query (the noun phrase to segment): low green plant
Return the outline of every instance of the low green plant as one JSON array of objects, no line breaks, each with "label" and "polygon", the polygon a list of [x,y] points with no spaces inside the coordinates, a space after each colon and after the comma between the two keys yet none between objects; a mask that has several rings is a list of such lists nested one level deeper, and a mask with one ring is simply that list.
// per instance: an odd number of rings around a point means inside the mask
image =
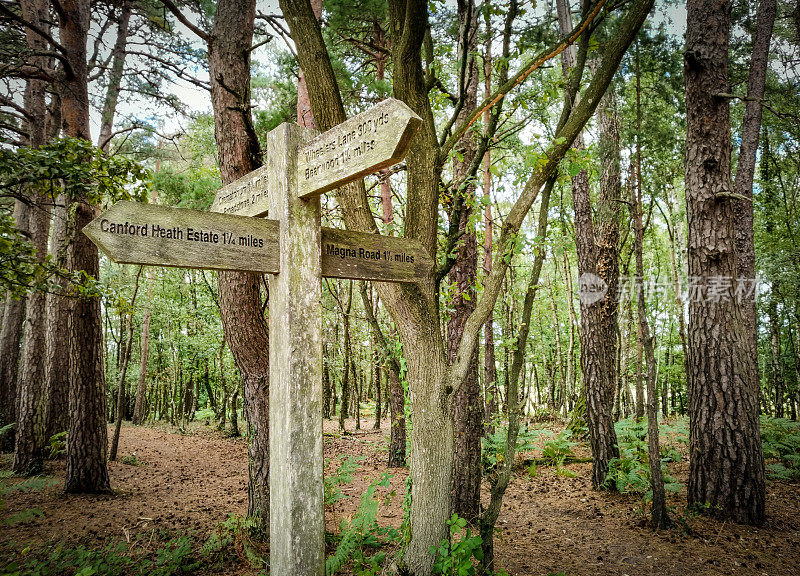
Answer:
[{"label": "low green plant", "polygon": [[[352,482],[354,473],[359,469],[359,463],[365,458],[362,456],[349,456],[345,457],[340,457],[339,464],[332,474],[324,477],[324,502],[326,506],[331,505],[340,500],[348,497],[341,492],[341,486]],[[325,458],[325,465],[330,461]]]},{"label": "low green plant", "polygon": [[760,427],[764,457],[767,461],[766,468],[768,477],[773,480],[791,480],[800,479],[800,424],[783,418],[774,418],[767,416],[760,416]]},{"label": "low green plant", "polygon": [[77,576],[171,576],[196,570],[201,562],[193,556],[191,535],[182,535],[166,541],[153,553],[145,552],[141,547],[135,551],[133,546],[126,543],[110,544],[105,549],[95,550],[83,547],[69,548],[62,545],[49,546],[35,551],[25,548],[17,553],[17,557],[0,569],[0,576],[40,576],[60,574],[69,574]]},{"label": "low green plant", "polygon": [[206,540],[201,549],[200,553],[204,560],[214,566],[219,567],[226,562],[237,557],[245,557],[252,568],[266,567],[265,552],[262,544],[258,538],[258,522],[255,518],[242,517],[231,514],[224,521],[217,525],[215,532]]},{"label": "low green plant", "polygon": [[379,479],[371,483],[362,496],[358,507],[351,520],[342,519],[338,545],[334,553],[325,560],[326,576],[332,575],[339,571],[352,560],[353,572],[356,576],[372,576],[379,573],[386,559],[386,553],[381,549],[399,540],[400,532],[394,528],[378,526],[377,515],[380,503],[375,496],[376,489],[380,487],[389,488],[391,476],[384,472]]},{"label": "low green plant", "polygon": [[131,466],[139,466],[144,465],[147,463],[139,458],[135,452],[131,454],[123,456],[120,460],[121,463]]},{"label": "low green plant", "polygon": [[575,457],[572,448],[577,444],[571,438],[571,433],[567,430],[563,430],[554,438],[546,442],[542,452],[542,457],[547,460],[552,464],[560,468],[568,457]]},{"label": "low green plant", "polygon": [[44,513],[39,506],[34,508],[21,511],[10,515],[1,521],[7,526],[11,526],[19,524],[26,524],[31,522],[35,518],[44,516]]},{"label": "low green plant", "polygon": [[67,431],[62,431],[51,436],[49,440],[49,455],[50,459],[56,459],[61,457],[66,454],[67,436]]},{"label": "low green plant", "polygon": [[[482,465],[485,472],[489,472],[495,469],[504,460],[507,440],[507,425],[502,425],[498,422],[493,433],[486,435],[481,439],[482,445]],[[535,429],[522,425],[518,433],[516,449],[517,453],[530,451],[534,449],[538,440],[544,435],[552,434],[549,430],[543,429]]]},{"label": "low green plant", "polygon": [[481,546],[482,540],[480,536],[473,536],[470,529],[466,527],[468,522],[454,513],[447,522],[449,529],[449,538],[442,540],[438,547],[432,545],[430,552],[436,556],[433,568],[433,573],[449,576],[472,576],[476,573],[473,558],[479,562],[484,558]]},{"label": "low green plant", "polygon": [[[623,494],[641,494],[645,503],[652,500],[651,477],[649,462],[647,436],[647,420],[643,419],[638,422],[630,417],[617,422],[615,426],[617,435],[620,456],[611,459],[609,463],[609,470],[603,485],[608,488],[614,487],[617,491]],[[662,448],[661,453],[661,467],[665,490],[669,492],[679,492],[682,485],[669,475],[666,466],[666,462],[680,460],[681,456],[677,450],[667,450],[666,455]]]}]

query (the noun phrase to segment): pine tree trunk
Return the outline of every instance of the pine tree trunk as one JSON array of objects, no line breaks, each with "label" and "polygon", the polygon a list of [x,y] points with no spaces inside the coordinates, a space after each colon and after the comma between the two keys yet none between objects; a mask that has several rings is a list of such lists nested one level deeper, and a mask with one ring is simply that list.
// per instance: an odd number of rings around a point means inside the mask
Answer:
[{"label": "pine tree trunk", "polygon": [[730,124],[728,100],[714,95],[728,90],[728,50],[731,4],[707,0],[690,0],[688,4],[685,61],[684,65],[687,117],[686,162],[686,194],[688,225],[688,274],[695,284],[695,293],[689,302],[687,379],[689,391],[690,439],[690,461],[688,500],[691,505],[711,505],[710,512],[718,517],[758,525],[765,520],[764,463],[758,423],[758,382],[753,380],[746,324],[736,294],[736,255],[732,203],[730,197],[733,188],[730,177]]},{"label": "pine tree trunk", "polygon": [[773,283],[773,292],[770,297],[767,313],[768,312],[770,335],[770,349],[771,369],[770,374],[773,387],[775,403],[775,408],[774,413],[776,418],[782,418],[784,415],[783,403],[784,405],[784,384],[781,353],[781,320],[777,310],[777,283]]},{"label": "pine tree trunk", "polygon": [[[46,292],[34,289],[28,295],[26,301],[22,344],[18,369],[16,408],[16,437],[13,469],[18,473],[35,474],[40,472],[43,464],[43,452],[46,442],[46,417],[45,384],[46,322],[45,312]],[[32,148],[38,148],[46,143],[46,83],[40,80],[27,80],[24,100],[25,111],[31,115],[28,121],[28,145]],[[34,247],[36,260],[42,264],[46,258],[50,221],[50,210],[47,196],[31,190],[27,199],[29,207],[28,226],[29,240]],[[47,3],[39,0],[21,2],[22,17],[48,31],[49,16]],[[41,35],[26,29],[27,46],[33,54],[46,52],[47,45]],[[31,64],[44,67],[46,58],[42,56],[31,56]]]},{"label": "pine tree trunk", "polygon": [[[69,425],[66,456],[66,492],[71,493],[101,493],[111,491],[107,468],[106,385],[103,364],[103,333],[99,298],[73,293],[69,317]],[[65,133],[71,137],[89,140],[89,104],[87,78],[86,46],[90,19],[90,3],[86,0],[65,0],[60,3],[59,20],[60,40],[65,49],[72,72],[63,83],[61,91],[63,121]],[[70,241],[67,257],[67,267],[72,273],[79,272],[95,279],[99,277],[98,248],[80,231],[96,216],[86,197],[71,198],[67,235]]]},{"label": "pine tree trunk", "polygon": [[731,200],[734,222],[734,237],[737,261],[736,270],[738,281],[747,287],[740,300],[745,329],[743,335],[748,347],[748,357],[754,360],[749,365],[751,372],[749,379],[753,382],[759,382],[758,363],[758,328],[756,308],[753,185],[761,121],[770,43],[777,7],[777,0],[759,0],[758,5],[747,89],[747,100],[742,121],[741,141],[733,190],[740,198]]},{"label": "pine tree trunk", "polygon": [[121,3],[119,19],[117,25],[117,36],[111,55],[111,66],[108,74],[106,94],[101,115],[101,123],[98,141],[98,146],[105,152],[109,152],[112,135],[113,126],[123,75],[126,56],[126,49],[129,33],[129,24],[132,8],[132,0],[123,0]]},{"label": "pine tree trunk", "polygon": [[[476,346],[467,375],[453,402],[453,422],[455,434],[455,449],[450,502],[452,512],[472,523],[476,523],[480,512],[481,446],[484,424],[484,405],[478,382],[478,350]],[[463,204],[458,225],[460,238],[455,262],[449,274],[451,286],[453,311],[447,323],[447,353],[449,362],[453,361],[464,332],[465,321],[475,309],[478,254],[476,232],[471,218],[475,199],[475,185],[461,185],[476,154],[476,143],[472,134],[467,132],[456,145],[457,154],[453,164],[453,179],[461,189],[454,191],[454,205]],[[477,15],[472,1],[459,3],[458,14],[459,41],[458,46],[458,58],[465,75],[460,95],[463,99],[462,116],[471,113],[477,104],[478,69],[473,56],[477,43]]]},{"label": "pine tree trunk", "polygon": [[[241,376],[244,395],[245,412],[250,430],[249,457],[248,516],[257,518],[262,535],[269,534],[269,342],[266,322],[263,316],[258,274],[221,272],[218,276],[220,306],[226,338]],[[245,1],[221,0],[217,5],[213,29],[208,40],[212,103],[215,119],[215,132],[219,153],[220,170],[223,183],[229,183],[261,165],[261,151],[250,116],[250,56],[255,14],[255,0]]]},{"label": "pine tree trunk", "polygon": [[[47,413],[46,438],[68,429],[69,357],[69,332],[68,328],[70,303],[67,295],[68,285],[66,279],[60,277],[56,279],[59,287],[47,295],[46,306],[47,310],[46,359],[46,388]],[[53,228],[50,254],[55,264],[61,267],[66,267],[68,200],[64,194],[58,196],[53,213]]]}]

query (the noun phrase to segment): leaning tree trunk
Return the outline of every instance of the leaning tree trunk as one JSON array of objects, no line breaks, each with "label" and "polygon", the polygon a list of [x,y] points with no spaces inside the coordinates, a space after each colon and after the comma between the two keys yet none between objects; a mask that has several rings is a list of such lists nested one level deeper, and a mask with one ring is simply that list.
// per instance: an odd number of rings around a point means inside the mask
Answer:
[{"label": "leaning tree trunk", "polygon": [[744,318],[736,294],[737,265],[731,192],[733,188],[730,176],[730,121],[728,100],[717,95],[728,90],[728,49],[731,3],[713,0],[690,0],[688,4],[685,60],[684,64],[687,118],[685,183],[688,227],[688,276],[694,279],[696,291],[689,302],[687,383],[689,391],[690,439],[690,461],[688,497],[689,504],[708,505],[715,516],[758,525],[765,520],[764,463],[759,431],[758,410],[758,382],[753,380]]},{"label": "leaning tree trunk", "polygon": [[746,283],[746,290],[742,291],[741,304],[745,330],[743,335],[749,347],[748,357],[752,358],[750,381],[759,382],[758,349],[758,331],[756,307],[753,190],[753,185],[762,113],[762,102],[764,95],[770,43],[777,7],[777,0],[759,0],[756,18],[756,28],[753,39],[753,49],[749,73],[745,111],[742,121],[741,141],[733,191],[740,197],[733,200],[734,228],[737,262],[737,276],[740,282]]},{"label": "leaning tree trunk", "polygon": [[[262,313],[259,276],[255,274],[234,272],[219,272],[219,300],[226,337],[241,375],[247,419],[251,431],[249,449],[248,516],[256,518],[263,534],[269,534],[269,370],[267,325]],[[214,111],[216,140],[218,146],[220,170],[223,183],[230,183],[261,165],[261,152],[250,114],[250,56],[255,14],[255,0],[244,1],[222,0],[217,5],[214,24],[208,43],[212,106]]]}]

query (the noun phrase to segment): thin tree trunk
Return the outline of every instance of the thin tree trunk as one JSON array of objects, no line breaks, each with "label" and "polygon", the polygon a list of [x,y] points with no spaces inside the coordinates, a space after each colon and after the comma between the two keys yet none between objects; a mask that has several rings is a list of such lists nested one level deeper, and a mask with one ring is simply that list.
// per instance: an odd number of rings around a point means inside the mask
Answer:
[{"label": "thin tree trunk", "polygon": [[101,123],[98,141],[98,146],[105,152],[109,152],[112,136],[113,126],[123,75],[126,56],[126,48],[129,35],[129,24],[132,8],[132,0],[122,0],[117,28],[117,37],[111,55],[111,67],[108,74],[106,94],[101,115]]},{"label": "thin tree trunk", "polygon": [[774,414],[776,418],[783,418],[784,414],[783,406],[784,402],[784,384],[781,353],[781,320],[777,310],[777,287],[775,283],[773,286],[773,292],[770,296],[767,312],[769,320],[770,340],[771,378],[774,395]]},{"label": "thin tree trunk", "polygon": [[[658,397],[656,387],[655,362],[652,337],[647,316],[643,279],[644,275],[643,260],[643,235],[641,186],[637,185],[636,190],[631,188],[630,205],[634,227],[634,245],[637,280],[636,284],[638,327],[638,339],[644,351],[646,370],[648,431],[648,455],[653,495],[650,526],[654,531],[667,528],[669,521],[666,507],[665,492],[661,467],[658,422]],[[639,361],[636,369],[641,370],[641,365]],[[640,373],[637,378],[642,378]]]},{"label": "thin tree trunk", "polygon": [[130,303],[130,311],[127,315],[127,337],[125,341],[122,357],[122,364],[119,377],[118,387],[115,428],[109,453],[109,461],[115,461],[116,459],[122,422],[124,414],[125,382],[128,367],[131,354],[133,337],[133,325],[134,307],[139,287],[139,280],[143,267],[140,266],[136,276],[133,292]]},{"label": "thin tree trunk", "polygon": [[346,433],[345,421],[349,410],[349,405],[351,381],[351,356],[352,352],[350,328],[350,314],[352,302],[352,281],[348,281],[348,290],[346,300],[342,305],[340,302],[340,308],[343,318],[344,344],[343,353],[343,372],[341,396],[341,404],[339,418],[339,430]]}]

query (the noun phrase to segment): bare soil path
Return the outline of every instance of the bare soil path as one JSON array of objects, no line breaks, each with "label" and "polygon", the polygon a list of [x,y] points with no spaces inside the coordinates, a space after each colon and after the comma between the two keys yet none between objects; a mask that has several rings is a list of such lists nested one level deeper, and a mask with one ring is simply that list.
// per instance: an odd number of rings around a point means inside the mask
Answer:
[{"label": "bare soil path", "polygon": [[[544,575],[561,572],[569,576],[628,575],[682,576],[687,575],[800,576],[800,483],[769,482],[767,499],[768,519],[765,527],[753,528],[701,518],[687,518],[688,526],[653,535],[644,525],[640,498],[591,491],[589,463],[566,466],[576,477],[561,476],[554,468],[541,466],[533,478],[522,471],[511,483],[498,524],[496,550],[499,563],[510,575]],[[54,478],[52,486],[42,491],[8,493],[0,516],[4,517],[39,506],[43,515],[11,527],[0,522],[0,567],[11,550],[55,541],[95,548],[149,534],[192,531],[203,540],[230,514],[243,515],[246,511],[247,461],[245,440],[227,438],[196,422],[185,435],[164,427],[123,426],[119,452],[121,460],[109,465],[114,494],[110,496],[63,496],[63,462],[50,462],[46,473]],[[339,437],[335,422],[326,422],[325,453],[329,472],[347,455],[361,458],[352,482],[340,488],[345,497],[326,511],[327,530],[337,532],[340,518],[352,515],[364,490],[385,471],[393,475],[390,488],[377,492],[387,500],[378,514],[379,523],[399,527],[403,516],[402,501],[406,470],[385,468],[388,429],[373,431],[368,420],[363,431]],[[685,495],[676,495],[670,502],[679,516],[685,508]],[[671,473],[684,481],[687,463],[674,464]],[[259,573],[243,564],[238,574]],[[9,468],[8,455],[3,456],[2,469]]]}]

